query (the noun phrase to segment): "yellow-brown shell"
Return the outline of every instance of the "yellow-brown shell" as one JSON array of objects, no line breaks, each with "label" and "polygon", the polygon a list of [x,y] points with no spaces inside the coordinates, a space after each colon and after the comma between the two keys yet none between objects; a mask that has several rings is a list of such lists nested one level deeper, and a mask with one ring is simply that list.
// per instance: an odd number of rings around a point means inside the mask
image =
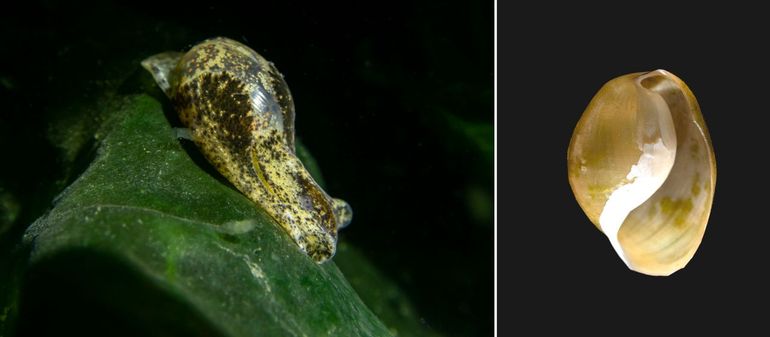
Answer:
[{"label": "yellow-brown shell", "polygon": [[568,151],[568,174],[571,187],[578,202],[590,221],[606,234],[618,255],[632,270],[651,275],[668,275],[684,267],[694,255],[702,240],[711,209],[716,179],[716,164],[709,134],[694,95],[681,79],[662,69],[650,72],[630,74],[611,80],[602,87],[589,104],[575,128]]},{"label": "yellow-brown shell", "polygon": [[336,249],[337,231],[351,220],[352,212],[345,201],[329,197],[313,179],[295,155],[294,132],[294,104],[286,83],[273,64],[245,45],[227,38],[213,38],[196,45],[186,53],[164,53],[153,56],[142,62],[143,66],[152,73],[159,85],[170,98],[183,124],[189,128],[192,139],[211,164],[238,189],[256,203],[260,204],[288,233],[304,252],[320,263],[332,257]]}]

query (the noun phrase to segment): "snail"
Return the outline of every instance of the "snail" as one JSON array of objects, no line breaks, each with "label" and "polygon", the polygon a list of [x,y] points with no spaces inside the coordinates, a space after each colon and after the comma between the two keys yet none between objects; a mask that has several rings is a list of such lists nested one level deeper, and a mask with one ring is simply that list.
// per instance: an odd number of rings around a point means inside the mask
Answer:
[{"label": "snail", "polygon": [[194,46],[187,53],[167,52],[154,55],[142,61],[142,66],[151,73],[158,85],[170,99],[181,121],[189,131],[189,135],[207,160],[242,193],[265,210],[289,235],[304,253],[320,264],[335,255],[338,230],[352,221],[352,210],[345,201],[330,197],[314,180],[295,154],[294,105],[288,86],[274,65],[246,45],[227,38],[218,37],[206,40]]},{"label": "snail", "polygon": [[568,148],[568,179],[578,203],[591,222],[607,236],[615,252],[630,269],[647,275],[666,276],[685,267],[694,255],[703,238],[713,202],[716,179],[716,162],[709,134],[695,96],[680,78],[664,70],[656,70],[651,72],[627,74],[607,82],[592,99],[576,126]]}]

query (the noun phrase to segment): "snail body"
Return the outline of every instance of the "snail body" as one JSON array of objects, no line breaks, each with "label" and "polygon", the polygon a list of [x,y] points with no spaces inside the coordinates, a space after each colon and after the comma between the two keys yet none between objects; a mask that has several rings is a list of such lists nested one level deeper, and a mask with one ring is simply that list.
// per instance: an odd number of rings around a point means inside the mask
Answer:
[{"label": "snail body", "polygon": [[711,209],[716,181],[716,162],[709,134],[695,96],[681,79],[663,69],[650,72],[630,74],[611,80],[602,87],[589,104],[576,126],[568,150],[568,170],[569,182],[580,206],[588,217],[608,238],[615,251],[630,269],[649,275],[668,275],[684,267],[694,255],[703,238]]},{"label": "snail body", "polygon": [[273,64],[245,45],[227,38],[212,38],[194,46],[186,53],[170,52],[154,55],[144,60],[141,65],[151,73],[160,87],[170,99],[183,124],[188,128],[192,139],[209,162],[241,192],[254,202],[262,206],[272,218],[276,220],[305,253],[319,263],[327,260],[335,254],[338,229],[347,225],[352,220],[352,210],[346,202],[330,197],[314,180],[295,154],[294,103],[286,82]]}]

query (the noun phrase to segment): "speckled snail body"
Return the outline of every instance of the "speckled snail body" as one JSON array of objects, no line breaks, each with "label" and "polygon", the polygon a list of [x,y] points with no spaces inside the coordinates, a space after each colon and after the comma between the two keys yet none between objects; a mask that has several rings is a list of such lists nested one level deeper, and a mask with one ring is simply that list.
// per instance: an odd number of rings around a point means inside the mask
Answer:
[{"label": "speckled snail body", "polygon": [[144,60],[141,65],[150,72],[171,101],[183,124],[189,129],[191,137],[208,161],[241,192],[254,202],[261,205],[283,228],[306,254],[319,263],[332,257],[336,251],[337,230],[351,222],[352,211],[348,204],[341,200],[332,198],[316,183],[295,154],[294,129],[294,104],[286,82],[273,64],[245,45],[230,39],[220,37],[207,40],[191,48],[187,53],[169,52],[154,55]]}]

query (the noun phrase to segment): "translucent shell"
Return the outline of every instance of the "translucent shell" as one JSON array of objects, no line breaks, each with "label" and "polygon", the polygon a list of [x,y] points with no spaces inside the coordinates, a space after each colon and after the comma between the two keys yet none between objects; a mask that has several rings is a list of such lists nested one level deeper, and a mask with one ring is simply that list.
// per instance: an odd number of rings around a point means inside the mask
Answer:
[{"label": "translucent shell", "polygon": [[694,95],[681,79],[663,69],[650,72],[625,75],[607,82],[592,99],[575,128],[568,150],[568,178],[574,194],[579,204],[592,223],[606,235],[615,251],[631,270],[650,275],[668,275],[684,267],[694,255],[702,240],[710,214],[716,181],[716,164],[709,134]]}]

